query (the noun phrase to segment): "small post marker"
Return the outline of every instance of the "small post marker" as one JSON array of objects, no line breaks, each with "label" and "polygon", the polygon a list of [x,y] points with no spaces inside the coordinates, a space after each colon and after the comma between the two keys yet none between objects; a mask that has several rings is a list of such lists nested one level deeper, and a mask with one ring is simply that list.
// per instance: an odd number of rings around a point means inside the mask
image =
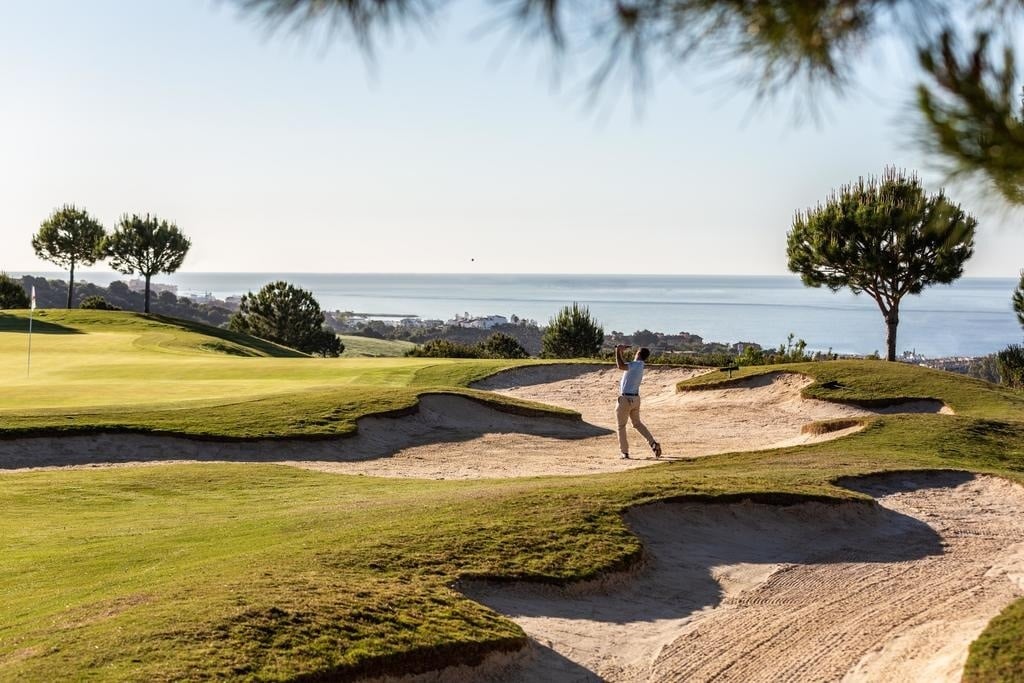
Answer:
[{"label": "small post marker", "polygon": [[30,377],[31,363],[32,337],[32,331],[34,311],[36,307],[36,295],[35,288],[33,285],[31,289],[30,310],[28,345],[28,352],[26,378]]}]

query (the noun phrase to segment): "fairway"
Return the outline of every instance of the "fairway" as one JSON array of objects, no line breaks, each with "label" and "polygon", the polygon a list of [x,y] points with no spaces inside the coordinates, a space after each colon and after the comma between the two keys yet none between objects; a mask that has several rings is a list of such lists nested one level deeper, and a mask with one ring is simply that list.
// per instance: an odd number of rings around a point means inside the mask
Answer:
[{"label": "fairway", "polygon": [[[616,374],[604,366],[392,358],[313,359],[242,335],[127,313],[42,311],[33,344],[33,372],[25,378],[26,318],[0,313],[0,378],[11,390],[0,396],[0,435],[5,443],[47,444],[79,455],[55,463],[87,465],[168,459],[292,461],[306,449],[350,449],[354,461],[336,458],[326,472],[281,465],[219,462],[25,471],[8,461],[0,475],[0,678],[37,680],[90,677],[113,680],[358,678],[432,671],[459,664],[478,667],[472,677],[513,680],[599,676],[607,680],[775,680],[781,677],[897,679],[923,669],[935,680],[1001,681],[1024,677],[1024,397],[976,380],[900,364],[847,361],[745,369],[736,377],[684,369],[651,370],[648,410],[652,426],[665,435],[667,461],[618,462],[600,391]],[[203,443],[220,444],[231,457],[188,458]],[[723,445],[702,451],[693,444],[716,435]],[[166,457],[139,457],[145,448],[160,447]],[[465,477],[442,467],[461,462]]]}]

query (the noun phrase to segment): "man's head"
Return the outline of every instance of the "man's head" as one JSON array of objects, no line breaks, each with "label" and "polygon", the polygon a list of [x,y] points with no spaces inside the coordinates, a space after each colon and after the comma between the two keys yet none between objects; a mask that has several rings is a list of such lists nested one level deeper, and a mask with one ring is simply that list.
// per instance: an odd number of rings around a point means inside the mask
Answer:
[{"label": "man's head", "polygon": [[635,356],[635,360],[643,361],[647,360],[650,354],[650,350],[646,347],[642,347],[636,352]]}]

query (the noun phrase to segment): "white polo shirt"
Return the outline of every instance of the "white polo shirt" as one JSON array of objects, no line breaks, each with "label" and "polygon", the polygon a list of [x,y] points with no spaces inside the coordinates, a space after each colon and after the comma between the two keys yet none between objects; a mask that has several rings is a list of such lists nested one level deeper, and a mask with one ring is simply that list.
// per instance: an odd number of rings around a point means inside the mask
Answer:
[{"label": "white polo shirt", "polygon": [[623,395],[639,395],[639,389],[643,376],[645,363],[643,361],[635,360],[626,363],[628,369],[624,371],[620,383],[620,393]]}]

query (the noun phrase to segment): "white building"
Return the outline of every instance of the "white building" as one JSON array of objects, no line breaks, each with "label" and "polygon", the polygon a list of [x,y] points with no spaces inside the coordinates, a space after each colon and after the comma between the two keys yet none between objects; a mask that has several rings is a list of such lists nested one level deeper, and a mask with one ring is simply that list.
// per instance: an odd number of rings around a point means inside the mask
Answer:
[{"label": "white building", "polygon": [[490,329],[498,325],[503,325],[508,323],[508,319],[503,316],[499,315],[490,315],[485,317],[473,318],[468,326],[481,329]]}]

